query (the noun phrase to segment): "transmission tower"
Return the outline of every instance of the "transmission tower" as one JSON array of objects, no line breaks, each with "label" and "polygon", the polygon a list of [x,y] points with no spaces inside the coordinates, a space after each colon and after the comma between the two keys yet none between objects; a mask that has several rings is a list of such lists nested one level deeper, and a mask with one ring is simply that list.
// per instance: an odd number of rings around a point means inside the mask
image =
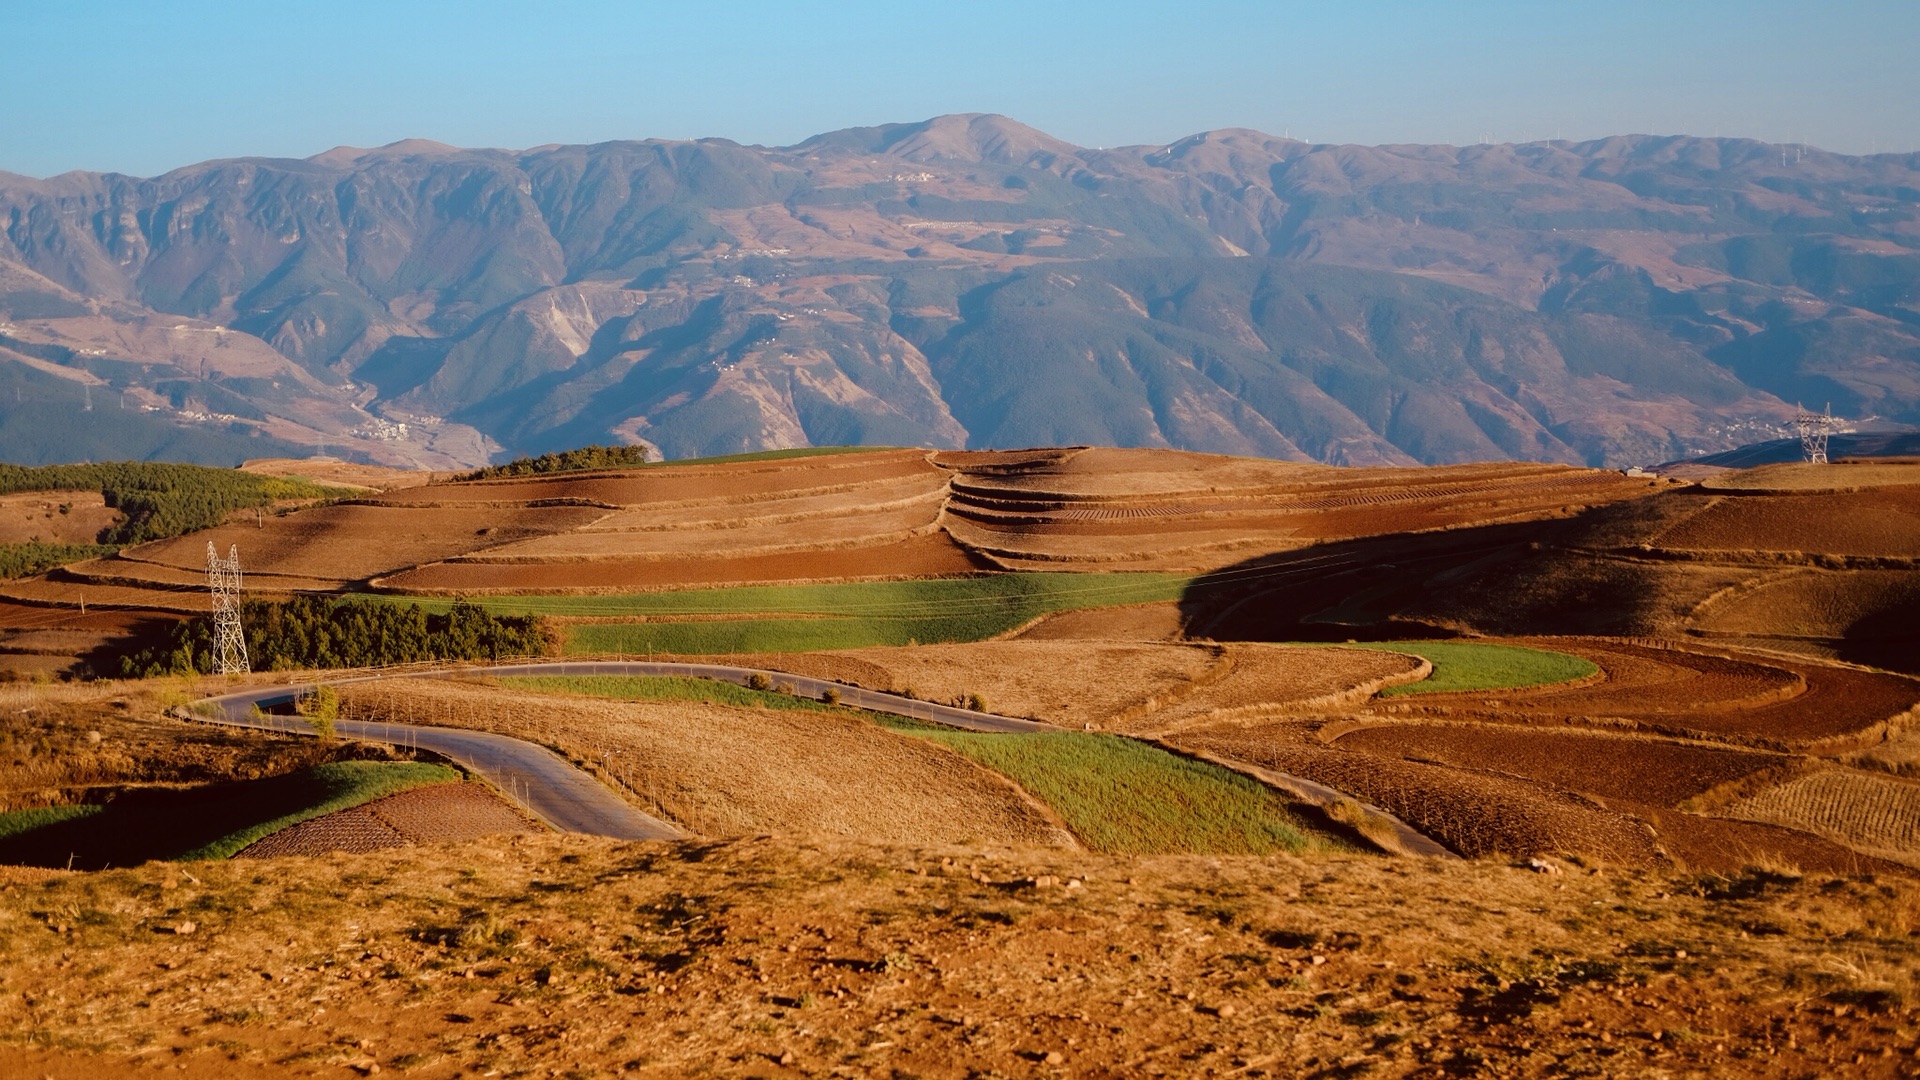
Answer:
[{"label": "transmission tower", "polygon": [[1792,420],[1792,424],[1801,442],[1805,460],[1810,463],[1828,464],[1828,439],[1836,423],[1829,404],[1824,413],[1816,414],[1802,407]]},{"label": "transmission tower", "polygon": [[242,587],[242,582],[237,545],[230,546],[229,558],[220,559],[213,544],[210,540],[207,546],[208,579],[213,601],[214,635],[214,652],[217,674],[243,674],[251,672],[239,610]]}]

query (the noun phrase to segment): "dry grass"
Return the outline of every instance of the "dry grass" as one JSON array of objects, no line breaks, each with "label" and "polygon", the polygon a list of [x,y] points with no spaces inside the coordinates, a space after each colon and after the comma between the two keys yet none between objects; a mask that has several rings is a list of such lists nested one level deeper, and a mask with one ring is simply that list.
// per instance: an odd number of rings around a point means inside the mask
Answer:
[{"label": "dry grass", "polygon": [[770,831],[836,835],[882,842],[932,843],[970,841],[1038,846],[1061,842],[1056,825],[1026,798],[994,774],[936,746],[886,731],[849,712],[772,710],[683,702],[635,703],[520,691],[482,684],[407,680],[341,688],[347,714],[356,719],[381,717],[495,731],[559,749],[626,791],[636,803],[701,835],[732,835]]},{"label": "dry grass", "polygon": [[1717,810],[1726,817],[1775,823],[1829,837],[1858,850],[1920,867],[1920,782],[1868,771],[1832,768],[1790,781]]},{"label": "dry grass", "polygon": [[623,845],[581,838],[529,838],[360,856],[210,865],[184,880],[164,868],[15,880],[0,894],[1,1074],[97,1077],[158,1063],[187,1078],[263,1075],[268,1067],[327,1075],[378,1068],[415,1075],[722,1075],[1111,1076],[1532,1075],[1895,1076],[1914,1068],[1920,888],[1909,882],[1831,880],[1761,872],[1707,878],[1360,859],[1156,858],[753,842]]},{"label": "dry grass", "polygon": [[403,756],[386,748],[233,730],[178,720],[166,715],[166,709],[209,691],[217,684],[154,680],[150,682],[42,685],[0,683],[0,811],[81,802],[90,790],[150,784],[196,784],[264,778],[330,762],[361,759],[390,760]]},{"label": "dry grass", "polygon": [[1162,733],[1238,718],[1358,706],[1381,688],[1397,681],[1419,679],[1429,667],[1418,657],[1387,651],[1329,646],[1286,646],[1251,643],[1223,644],[1225,664],[1213,671],[1214,679],[1170,688],[1157,707],[1127,718],[1117,730]]},{"label": "dry grass", "polygon": [[871,689],[911,693],[922,700],[961,704],[977,693],[992,712],[1041,720],[1066,727],[1107,729],[1116,718],[1174,687],[1202,678],[1218,661],[1218,648],[1186,644],[1142,644],[1011,640],[952,645],[930,645],[755,657],[734,657],[730,662],[840,680]]}]

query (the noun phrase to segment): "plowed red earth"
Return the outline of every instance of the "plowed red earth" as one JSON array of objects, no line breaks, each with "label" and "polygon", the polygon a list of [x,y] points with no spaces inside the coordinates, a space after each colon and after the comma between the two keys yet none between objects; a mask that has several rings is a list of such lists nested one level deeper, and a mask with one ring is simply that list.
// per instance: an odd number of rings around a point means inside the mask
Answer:
[{"label": "plowed red earth", "polygon": [[1813,872],[1906,874],[1905,869],[1805,833],[1637,806],[1607,809],[1595,801],[1512,776],[1344,751],[1318,742],[1315,721],[1278,721],[1244,726],[1223,726],[1183,732],[1168,740],[1175,746],[1254,764],[1318,781],[1383,808],[1465,856],[1524,855],[1539,852],[1572,854],[1615,865],[1674,866],[1698,872],[1735,872],[1754,863],[1783,862]]},{"label": "plowed red earth", "polygon": [[1327,747],[1315,737],[1316,722],[1278,721],[1251,725],[1224,725],[1181,732],[1166,740],[1177,747],[1237,760],[1314,780],[1381,807],[1455,851],[1468,856],[1527,855],[1543,851],[1576,854],[1614,864],[1651,866],[1663,863],[1652,829],[1630,816],[1600,809],[1585,800],[1522,780],[1422,763],[1376,757]]},{"label": "plowed red earth", "polygon": [[1898,557],[1920,556],[1920,488],[1906,487],[1864,492],[1802,496],[1758,495],[1725,497],[1659,536],[1654,542],[1657,547],[1680,549],[1806,552]]},{"label": "plowed red earth", "polygon": [[1580,639],[1540,639],[1521,642],[1582,655],[1600,665],[1607,677],[1598,683],[1574,687],[1424,695],[1385,707],[1398,711],[1443,712],[1451,717],[1509,723],[1580,722],[1613,718],[1635,721],[1646,729],[1778,749],[1817,749],[1831,754],[1878,742],[1887,722],[1920,704],[1920,680],[1786,658],[1736,659],[1685,649],[1648,647]]},{"label": "plowed red earth", "polygon": [[540,564],[436,563],[380,580],[381,585],[408,592],[477,594],[516,591],[545,592],[611,592],[673,587],[800,581],[949,576],[990,568],[963,550],[942,532],[883,546],[739,557],[681,557],[653,560],[604,558],[588,561]]},{"label": "plowed red earth", "polygon": [[1462,724],[1408,723],[1369,727],[1344,734],[1333,743],[1339,748],[1388,758],[1421,759],[1459,768],[1514,775],[1563,789],[1668,808],[1720,786],[1788,765],[1794,760],[1786,755],[1709,747],[1664,740],[1587,733]]},{"label": "plowed red earth", "polygon": [[479,783],[455,782],[417,788],[304,822],[262,838],[235,855],[240,858],[263,858],[294,855],[314,855],[337,851],[356,853],[426,843],[462,842],[505,833],[527,833],[544,831],[538,824]]},{"label": "plowed red earth", "polygon": [[376,497],[379,501],[400,504],[510,503],[550,499],[583,499],[622,507],[646,503],[749,498],[874,483],[916,475],[940,476],[923,451],[881,451],[840,456],[682,467],[658,466],[631,472],[557,476],[539,479],[509,479],[452,484],[394,492]]},{"label": "plowed red earth", "polygon": [[528,507],[445,507],[423,508],[345,503],[264,520],[259,526],[235,524],[132,548],[126,553],[131,559],[204,572],[209,541],[223,556],[233,544],[240,548],[245,572],[355,581],[521,539],[578,528],[604,516],[606,511],[592,507],[560,506]]}]

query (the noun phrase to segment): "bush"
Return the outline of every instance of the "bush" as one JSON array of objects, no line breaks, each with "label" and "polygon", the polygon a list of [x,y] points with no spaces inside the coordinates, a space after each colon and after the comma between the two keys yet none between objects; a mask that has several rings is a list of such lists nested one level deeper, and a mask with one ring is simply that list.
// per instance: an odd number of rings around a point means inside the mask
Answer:
[{"label": "bush", "polygon": [[841,699],[841,693],[836,687],[829,687],[823,691],[820,700],[824,703],[830,705],[837,705]]},{"label": "bush", "polygon": [[340,697],[333,687],[323,684],[302,695],[297,703],[298,711],[310,722],[318,736],[324,739],[332,739],[335,735],[335,725],[340,711]]},{"label": "bush", "polygon": [[767,691],[771,689],[772,685],[770,677],[764,673],[755,672],[749,675],[747,684],[750,689],[758,691]]},{"label": "bush", "polygon": [[647,447],[638,446],[612,446],[593,445],[559,453],[548,453],[535,457],[523,457],[501,465],[485,467],[456,477],[459,482],[498,478],[540,475],[573,471],[630,468],[646,464],[648,457]]},{"label": "bush", "polygon": [[970,710],[983,713],[988,711],[988,704],[982,695],[975,693],[968,693],[965,700],[965,707]]}]

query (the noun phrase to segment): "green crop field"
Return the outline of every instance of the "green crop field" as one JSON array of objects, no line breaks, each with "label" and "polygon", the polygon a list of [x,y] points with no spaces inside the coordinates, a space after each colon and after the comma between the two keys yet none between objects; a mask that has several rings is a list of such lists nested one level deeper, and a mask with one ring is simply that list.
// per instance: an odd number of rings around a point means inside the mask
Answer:
[{"label": "green crop field", "polygon": [[260,838],[301,822],[416,787],[460,779],[458,770],[428,763],[348,761],[320,765],[283,776],[185,789],[132,790],[105,804],[20,811],[0,816],[0,863],[93,869],[136,864],[155,859],[181,861],[228,858]]},{"label": "green crop field", "polygon": [[1423,657],[1433,664],[1433,674],[1423,681],[1386,688],[1380,696],[1531,687],[1585,678],[1600,669],[1587,659],[1547,650],[1500,644],[1451,641],[1412,641],[1406,642],[1357,643],[1347,646],[1408,653]]},{"label": "green crop field", "polygon": [[1348,846],[1306,826],[1285,797],[1250,778],[1215,765],[1184,758],[1144,742],[1113,735],[1070,732],[1019,734],[975,733],[882,715],[876,717],[884,727],[936,741],[1006,776],[1056,811],[1080,840],[1095,851],[1118,854],[1260,854],[1350,850]]},{"label": "green crop field", "polygon": [[[566,651],[573,655],[663,653],[698,654],[799,651],[982,640],[1012,629],[1040,615],[1070,609],[1179,599],[1193,579],[1185,575],[1152,573],[1056,573],[989,574],[975,577],[814,585],[760,586],[617,595],[544,595],[483,597],[472,600],[494,614],[596,617],[702,615],[761,615],[774,617],[713,620],[582,624],[569,627]],[[431,611],[449,607],[453,601],[426,599],[418,601]]]}]

